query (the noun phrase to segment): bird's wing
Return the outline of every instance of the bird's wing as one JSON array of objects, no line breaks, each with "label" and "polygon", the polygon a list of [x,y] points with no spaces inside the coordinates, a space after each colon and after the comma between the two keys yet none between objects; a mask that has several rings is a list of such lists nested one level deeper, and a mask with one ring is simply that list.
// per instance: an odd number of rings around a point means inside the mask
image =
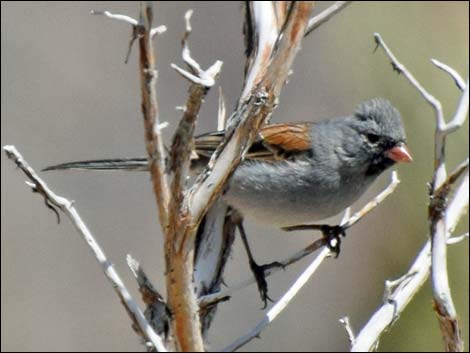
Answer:
[{"label": "bird's wing", "polygon": [[[261,128],[258,139],[253,144],[244,158],[249,159],[277,160],[281,157],[290,156],[292,153],[306,151],[310,149],[310,135],[311,123],[296,123],[294,124],[273,124],[267,125]],[[224,131],[208,133],[203,135],[197,136],[195,140],[196,152],[199,156],[209,158],[221,142],[224,136]]]},{"label": "bird's wing", "polygon": [[[250,148],[245,158],[269,161],[274,161],[292,157],[297,153],[310,150],[310,135],[311,123],[298,123],[296,124],[273,124],[264,126],[260,131],[258,138]],[[143,171],[148,170],[148,165],[147,158],[144,157],[140,158],[123,158],[79,161],[64,163],[47,167],[43,171],[52,170],[82,169],[85,170],[116,170]],[[197,157],[204,159],[210,158],[224,137],[224,131],[212,132],[195,137],[195,146]]]}]

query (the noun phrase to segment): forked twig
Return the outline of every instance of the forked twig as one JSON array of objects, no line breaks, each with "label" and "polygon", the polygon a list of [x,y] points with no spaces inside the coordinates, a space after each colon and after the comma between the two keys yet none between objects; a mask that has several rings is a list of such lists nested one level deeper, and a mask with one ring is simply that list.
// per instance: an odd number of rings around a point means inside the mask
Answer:
[{"label": "forked twig", "polygon": [[40,194],[54,206],[61,210],[70,219],[82,238],[92,251],[103,271],[135,325],[139,328],[140,334],[154,346],[159,351],[166,351],[162,338],[158,336],[146,320],[143,314],[122,281],[113,264],[109,261],[104,252],[82,219],[71,201],[54,193],[29,165],[24,159],[14,146],[8,145],[3,147],[6,154],[25,174],[31,182],[29,185],[34,187],[34,190]]}]

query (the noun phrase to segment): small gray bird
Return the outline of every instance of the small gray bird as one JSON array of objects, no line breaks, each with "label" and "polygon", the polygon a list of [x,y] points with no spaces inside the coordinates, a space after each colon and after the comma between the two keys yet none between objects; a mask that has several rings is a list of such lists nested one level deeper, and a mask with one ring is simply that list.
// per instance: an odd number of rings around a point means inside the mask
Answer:
[{"label": "small gray bird", "polygon": [[[259,132],[258,138],[250,148],[244,160],[234,172],[222,196],[223,200],[243,216],[259,222],[285,227],[308,223],[334,216],[348,207],[362,195],[379,175],[397,162],[412,162],[412,157],[407,148],[404,128],[400,113],[386,99],[376,98],[359,104],[353,115],[317,122],[286,123],[266,125]],[[82,169],[103,170],[148,170],[147,158],[130,158],[86,161],[66,163],[49,167],[44,170]],[[207,162],[224,137],[224,131],[204,134],[195,138],[195,150],[197,157],[192,164],[195,170]],[[268,299],[267,284],[264,273],[267,268],[278,265],[278,263],[260,266],[253,259],[241,222],[238,225],[262,299],[266,305]],[[324,231],[329,245],[338,255],[340,240],[339,235],[344,235],[344,230],[337,226]],[[331,242],[330,236],[338,241]]]},{"label": "small gray bird", "polygon": [[[406,146],[406,137],[400,114],[386,99],[376,98],[359,104],[353,115],[314,123],[310,122],[275,124],[267,125],[260,130],[259,136],[246,155],[245,159],[233,174],[223,195],[223,199],[244,216],[260,222],[278,225],[284,227],[320,220],[337,214],[349,206],[361,196],[381,173],[397,162],[411,162],[412,158]],[[147,158],[130,158],[71,162],[48,167],[43,170],[85,169],[100,170],[147,170]],[[195,147],[198,159],[194,164],[208,160],[223,138],[225,132],[216,132],[196,136]]]}]

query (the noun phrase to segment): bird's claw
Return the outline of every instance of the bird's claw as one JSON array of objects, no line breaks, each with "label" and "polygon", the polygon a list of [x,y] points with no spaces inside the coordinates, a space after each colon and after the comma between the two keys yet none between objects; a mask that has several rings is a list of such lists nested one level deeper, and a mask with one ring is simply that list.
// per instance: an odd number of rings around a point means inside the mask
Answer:
[{"label": "bird's claw", "polygon": [[268,264],[260,265],[253,261],[250,261],[250,268],[253,274],[256,281],[259,293],[262,301],[263,301],[264,305],[262,309],[266,309],[268,301],[273,302],[273,300],[269,297],[268,292],[268,284],[267,284],[265,272],[272,268],[280,267],[284,268],[284,265],[276,261]]},{"label": "bird's claw", "polygon": [[327,246],[335,255],[335,259],[340,255],[341,236],[344,237],[346,236],[345,228],[339,225],[334,226],[324,225],[321,228],[323,235],[327,242]]}]

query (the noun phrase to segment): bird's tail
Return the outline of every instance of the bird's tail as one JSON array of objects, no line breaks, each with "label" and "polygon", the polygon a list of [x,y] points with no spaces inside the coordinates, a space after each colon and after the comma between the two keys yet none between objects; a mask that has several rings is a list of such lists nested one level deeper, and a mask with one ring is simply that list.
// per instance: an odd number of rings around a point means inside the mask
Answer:
[{"label": "bird's tail", "polygon": [[110,159],[92,160],[69,162],[46,167],[42,171],[61,170],[67,170],[71,169],[76,170],[100,170],[105,171],[112,170],[135,171],[148,171],[148,162],[147,158],[119,158],[117,159]]}]

